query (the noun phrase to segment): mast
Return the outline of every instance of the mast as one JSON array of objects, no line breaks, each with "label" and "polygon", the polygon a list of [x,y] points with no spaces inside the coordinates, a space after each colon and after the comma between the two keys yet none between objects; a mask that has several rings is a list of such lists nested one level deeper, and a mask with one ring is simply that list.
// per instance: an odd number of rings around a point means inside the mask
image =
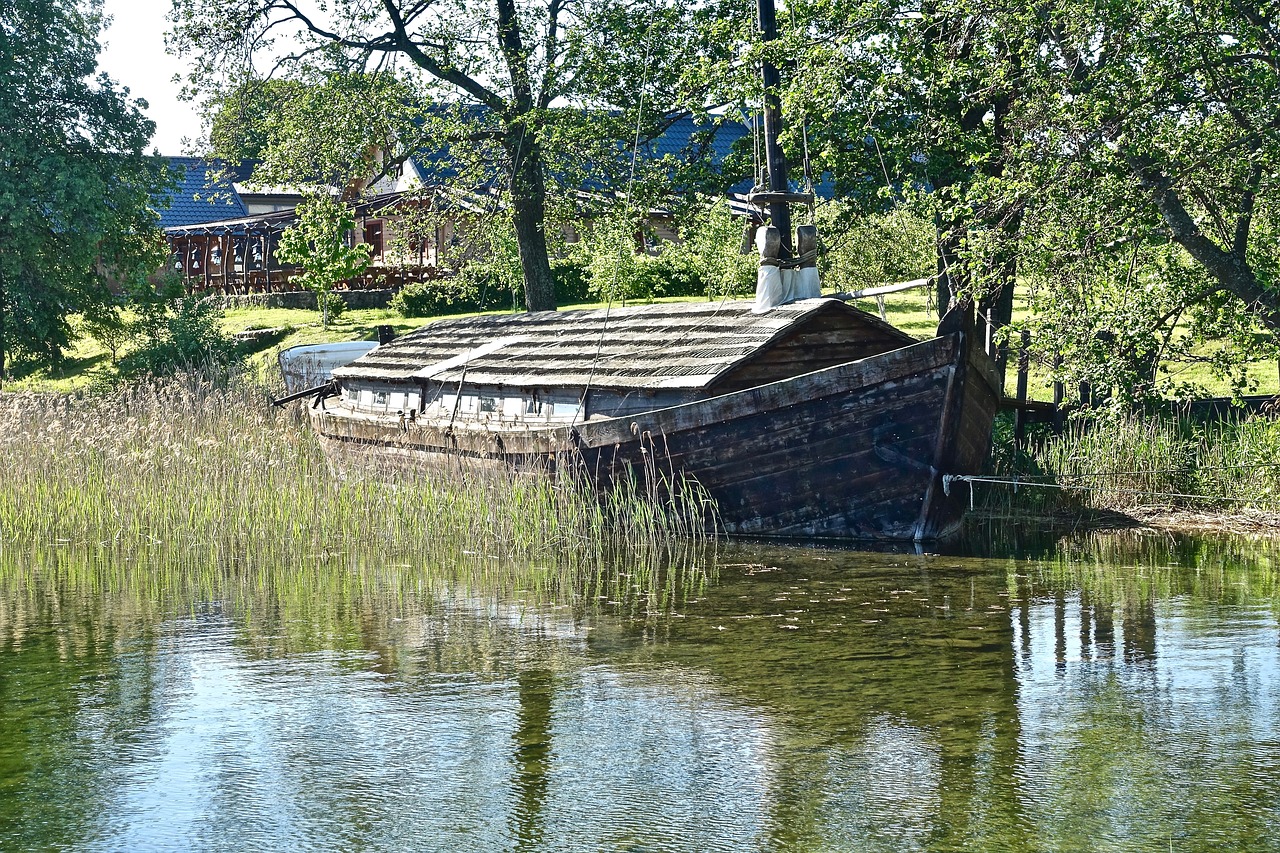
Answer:
[{"label": "mast", "polygon": [[[769,211],[770,224],[756,229],[755,244],[760,253],[754,311],[761,314],[775,306],[799,299],[817,298],[822,294],[817,268],[817,229],[811,224],[800,226],[793,237],[789,207],[791,202],[813,204],[813,193],[794,193],[790,191],[786,158],[779,141],[782,125],[780,94],[780,77],[777,67],[766,59],[762,59],[761,68],[764,87],[763,112],[768,188],[760,188],[748,195],[748,201],[761,209]],[[756,0],[759,25],[765,44],[777,40],[774,0]]]},{"label": "mast", "polygon": [[[782,114],[779,94],[780,78],[778,69],[767,58],[762,61],[762,80],[764,88],[763,108],[765,149],[768,174],[768,190],[772,193],[789,193],[788,165],[779,141],[782,129]],[[791,224],[788,200],[783,197],[771,201],[768,206],[772,225],[777,228],[782,242],[782,258],[790,257],[792,250]],[[756,0],[758,23],[765,44],[778,39],[774,0]]]}]

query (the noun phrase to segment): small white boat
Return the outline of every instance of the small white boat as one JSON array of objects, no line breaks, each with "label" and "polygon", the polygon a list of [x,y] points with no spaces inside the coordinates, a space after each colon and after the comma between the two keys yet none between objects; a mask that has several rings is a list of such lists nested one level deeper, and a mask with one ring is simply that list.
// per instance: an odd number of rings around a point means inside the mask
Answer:
[{"label": "small white boat", "polygon": [[341,342],[294,346],[280,352],[278,358],[287,393],[291,395],[323,384],[331,380],[333,370],[346,365],[376,348],[379,343],[372,341]]}]

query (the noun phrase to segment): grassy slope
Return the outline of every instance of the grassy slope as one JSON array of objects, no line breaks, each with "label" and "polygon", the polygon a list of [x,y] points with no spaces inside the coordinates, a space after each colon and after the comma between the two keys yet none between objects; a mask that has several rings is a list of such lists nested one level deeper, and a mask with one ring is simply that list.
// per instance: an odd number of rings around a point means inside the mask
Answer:
[{"label": "grassy slope", "polygon": [[[254,328],[290,326],[294,330],[281,341],[253,354],[251,366],[264,377],[271,376],[278,350],[291,346],[332,341],[373,340],[379,325],[391,325],[399,335],[420,327],[434,318],[405,318],[388,309],[350,310],[324,330],[316,311],[285,309],[240,309],[227,312],[223,326],[230,334]],[[86,387],[109,373],[110,358],[105,349],[91,338],[84,338],[69,352],[67,361],[56,371],[40,372],[6,385],[7,389],[32,388],[65,391]],[[885,296],[885,314],[889,322],[918,337],[925,338],[932,334],[937,322],[936,314],[926,306],[926,290],[918,289]],[[1226,384],[1212,381],[1205,365],[1170,364],[1169,369],[1183,379],[1200,382],[1215,394],[1228,394]],[[1275,364],[1268,362],[1255,364],[1251,374],[1259,381],[1259,393],[1276,393],[1280,388],[1280,372]],[[1032,399],[1051,400],[1053,394],[1046,372],[1033,366],[1029,384]],[[855,304],[871,313],[879,313],[875,299],[865,299]],[[1015,319],[1026,317],[1025,299],[1019,297],[1015,305]],[[562,306],[566,309],[604,307],[603,302]],[[1006,390],[1011,396],[1015,390],[1015,375],[1010,370]],[[661,301],[696,301],[687,298]]]}]

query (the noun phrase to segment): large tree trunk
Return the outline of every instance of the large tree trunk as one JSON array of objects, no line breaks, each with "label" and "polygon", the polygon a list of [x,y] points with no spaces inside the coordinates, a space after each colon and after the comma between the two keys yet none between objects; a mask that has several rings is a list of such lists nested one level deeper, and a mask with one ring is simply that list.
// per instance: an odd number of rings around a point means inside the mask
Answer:
[{"label": "large tree trunk", "polygon": [[544,230],[546,189],[540,147],[532,140],[533,133],[514,133],[507,138],[507,151],[512,161],[511,181],[509,185],[514,226],[522,270],[527,310],[531,312],[553,310],[557,308],[553,275],[550,268],[546,238]]}]

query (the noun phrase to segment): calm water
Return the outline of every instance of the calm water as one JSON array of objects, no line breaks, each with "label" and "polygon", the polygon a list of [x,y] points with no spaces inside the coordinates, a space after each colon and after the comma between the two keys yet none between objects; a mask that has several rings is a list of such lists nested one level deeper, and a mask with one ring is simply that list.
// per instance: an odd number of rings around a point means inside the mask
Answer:
[{"label": "calm water", "polygon": [[673,580],[674,595],[656,604],[632,597],[533,602],[527,594],[488,590],[419,568],[330,565],[274,570],[193,565],[174,568],[77,554],[70,549],[0,556],[0,850],[849,850],[1177,851],[1280,850],[1280,546],[1244,541],[1092,536],[1018,559],[986,560],[753,548],[720,552],[702,585],[694,575]]}]

